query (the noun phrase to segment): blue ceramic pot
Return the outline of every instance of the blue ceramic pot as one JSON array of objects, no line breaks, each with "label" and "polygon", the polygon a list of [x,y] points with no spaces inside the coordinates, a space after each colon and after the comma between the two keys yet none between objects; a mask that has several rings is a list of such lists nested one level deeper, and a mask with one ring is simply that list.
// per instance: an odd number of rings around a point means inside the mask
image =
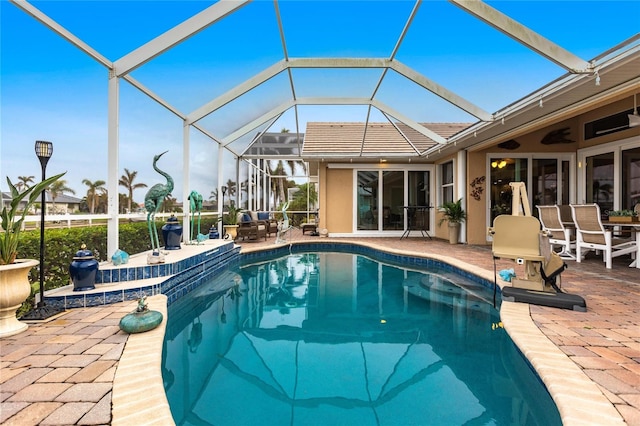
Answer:
[{"label": "blue ceramic pot", "polygon": [[69,272],[74,286],[73,291],[83,291],[95,289],[95,281],[97,272],[99,267],[99,263],[95,258],[90,250],[87,250],[84,243],[80,249],[75,255],[69,267]]},{"label": "blue ceramic pot", "polygon": [[216,227],[212,225],[209,231],[209,239],[219,239],[219,233]]},{"label": "blue ceramic pot", "polygon": [[165,225],[162,228],[162,233],[165,244],[165,250],[174,250],[181,249],[180,243],[181,243],[183,228],[182,226],[176,217],[172,215],[167,221]]}]

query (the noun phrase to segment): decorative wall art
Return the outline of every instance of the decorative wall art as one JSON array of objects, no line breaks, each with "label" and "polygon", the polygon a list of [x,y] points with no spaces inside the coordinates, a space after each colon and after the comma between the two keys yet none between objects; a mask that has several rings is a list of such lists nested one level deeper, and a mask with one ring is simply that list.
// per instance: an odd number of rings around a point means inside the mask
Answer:
[{"label": "decorative wall art", "polygon": [[481,196],[484,190],[485,176],[480,176],[482,177],[477,177],[471,182],[470,187],[472,188],[471,192],[471,196],[477,201],[481,201]]}]

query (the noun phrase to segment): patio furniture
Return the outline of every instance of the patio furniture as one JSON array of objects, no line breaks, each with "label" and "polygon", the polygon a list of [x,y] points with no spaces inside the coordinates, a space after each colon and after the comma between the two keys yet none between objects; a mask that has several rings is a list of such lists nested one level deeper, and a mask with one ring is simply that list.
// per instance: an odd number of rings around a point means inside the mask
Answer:
[{"label": "patio furniture", "polygon": [[571,205],[573,219],[576,226],[576,261],[580,262],[589,250],[603,251],[603,260],[606,264],[606,269],[611,269],[612,265],[612,258],[628,254],[635,256],[637,249],[635,241],[613,237],[611,230],[606,230],[602,223],[600,213],[600,208],[598,204],[587,204],[585,205]]},{"label": "patio furniture", "polygon": [[432,206],[402,206],[407,212],[407,228],[402,235],[400,239],[407,238],[412,230],[416,230],[421,232],[422,237],[427,237],[431,240],[432,239],[428,232],[427,227],[428,210],[434,207]]},{"label": "patio furniture", "polygon": [[301,224],[302,234],[304,235],[307,231],[311,231],[311,233],[316,232],[317,227],[317,223],[315,221],[313,222],[307,223],[303,223]]},{"label": "patio furniture", "polygon": [[238,226],[237,231],[237,237],[244,240],[245,238],[254,239],[264,238],[266,242],[268,226],[267,222],[261,220],[257,220],[257,215],[252,216],[252,212],[248,212],[239,212],[237,222]]},{"label": "patio furniture", "polygon": [[536,206],[539,213],[539,218],[543,229],[549,232],[549,242],[552,249],[556,246],[560,246],[562,250],[558,253],[562,258],[575,259],[575,256],[572,252],[572,248],[575,248],[575,238],[572,239],[572,231],[564,225],[562,221],[560,209],[558,205],[548,205],[546,206]]},{"label": "patio furniture", "polygon": [[255,213],[253,212],[249,212],[252,216],[256,215],[257,219],[263,221],[267,224],[267,235],[269,236],[272,234],[277,234],[278,228],[278,221],[274,218],[267,212],[259,212]]}]

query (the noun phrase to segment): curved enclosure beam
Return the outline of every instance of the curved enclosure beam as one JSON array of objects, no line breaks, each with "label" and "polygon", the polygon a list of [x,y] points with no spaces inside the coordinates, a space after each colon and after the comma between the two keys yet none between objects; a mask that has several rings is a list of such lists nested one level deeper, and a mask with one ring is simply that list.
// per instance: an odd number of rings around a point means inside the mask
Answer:
[{"label": "curved enclosure beam", "polygon": [[564,68],[572,73],[590,73],[594,71],[592,66],[587,62],[561,47],[555,44],[511,18],[479,0],[474,1],[462,0],[448,0],[457,6],[517,41]]}]

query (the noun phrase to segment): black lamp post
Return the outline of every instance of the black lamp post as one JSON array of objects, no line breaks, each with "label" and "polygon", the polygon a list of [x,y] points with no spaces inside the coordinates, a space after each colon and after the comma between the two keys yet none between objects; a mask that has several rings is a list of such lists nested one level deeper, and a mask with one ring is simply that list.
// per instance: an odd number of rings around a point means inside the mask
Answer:
[{"label": "black lamp post", "polygon": [[223,238],[225,237],[224,232],[224,199],[228,188],[226,186],[222,186],[221,188],[222,194],[222,200],[221,219],[222,229],[220,233],[221,238]]},{"label": "black lamp post", "polygon": [[[40,299],[35,309],[23,316],[26,319],[46,319],[61,311],[55,308],[47,307],[44,300],[44,261],[45,245],[44,238],[45,222],[46,202],[45,195],[46,191],[42,191],[41,196],[41,210],[40,233],[40,249],[39,272],[39,289]],[[42,176],[42,181],[46,180],[46,166],[53,152],[53,146],[52,142],[44,141],[36,141],[35,146],[35,152],[41,164]]]}]

